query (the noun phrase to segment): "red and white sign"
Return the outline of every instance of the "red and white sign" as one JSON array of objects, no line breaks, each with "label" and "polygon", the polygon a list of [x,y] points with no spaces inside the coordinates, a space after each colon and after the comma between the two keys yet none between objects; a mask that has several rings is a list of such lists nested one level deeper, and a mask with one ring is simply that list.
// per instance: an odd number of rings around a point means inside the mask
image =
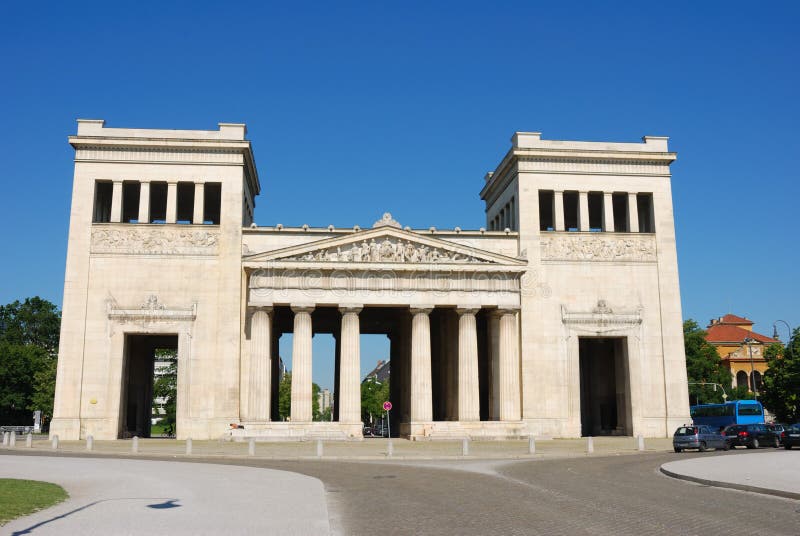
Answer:
[{"label": "red and white sign", "polygon": [[385,401],[382,406],[385,411],[390,411],[392,408],[392,403],[389,401]]}]

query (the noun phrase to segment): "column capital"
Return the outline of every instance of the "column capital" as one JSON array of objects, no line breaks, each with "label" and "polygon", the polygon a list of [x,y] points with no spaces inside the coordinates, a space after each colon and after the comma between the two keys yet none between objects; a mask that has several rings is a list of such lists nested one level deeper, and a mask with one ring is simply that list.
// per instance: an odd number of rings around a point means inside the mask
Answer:
[{"label": "column capital", "polygon": [[176,184],[181,181],[178,180],[180,179],[174,178],[167,178],[166,181],[168,185],[175,184]]},{"label": "column capital", "polygon": [[273,307],[270,303],[270,305],[252,305],[248,306],[248,308],[251,314],[255,313],[260,311],[269,314],[273,311]]},{"label": "column capital", "polygon": [[290,304],[291,310],[295,313],[309,313],[313,312],[315,308],[315,304]]},{"label": "column capital", "polygon": [[517,313],[520,311],[520,307],[514,307],[516,306],[512,307],[498,307],[496,310],[496,314],[501,316],[504,315],[512,315]]},{"label": "column capital", "polygon": [[339,310],[341,314],[356,314],[360,313],[363,308],[363,304],[339,304]]},{"label": "column capital", "polygon": [[412,315],[421,314],[425,314],[427,315],[431,313],[435,306],[426,304],[424,305],[415,305],[410,307],[410,311]]},{"label": "column capital", "polygon": [[121,184],[125,181],[123,179],[119,178],[115,178],[110,181],[115,184]]},{"label": "column capital", "polygon": [[480,310],[480,306],[466,306],[460,305],[455,308],[457,314],[462,315],[474,315]]}]

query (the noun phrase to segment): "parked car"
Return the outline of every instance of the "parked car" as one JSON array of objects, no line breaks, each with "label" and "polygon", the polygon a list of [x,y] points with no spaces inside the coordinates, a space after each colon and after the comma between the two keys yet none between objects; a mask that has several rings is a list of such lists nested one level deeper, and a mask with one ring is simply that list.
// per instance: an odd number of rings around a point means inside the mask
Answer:
[{"label": "parked car", "polygon": [[732,425],[726,428],[723,433],[729,440],[731,447],[744,446],[750,449],[771,446],[777,448],[780,446],[780,438],[776,433],[768,429],[765,424],[747,424],[745,425]]},{"label": "parked car", "polygon": [[727,438],[714,430],[711,427],[703,425],[696,425],[694,426],[683,426],[678,428],[675,432],[673,438],[673,446],[675,452],[680,452],[686,449],[697,449],[702,452],[710,448],[726,450],[729,450],[730,446]]},{"label": "parked car", "polygon": [[797,424],[785,426],[784,430],[781,434],[781,440],[785,449],[790,450],[795,446],[800,446],[800,423]]},{"label": "parked car", "polygon": [[782,433],[784,432],[785,426],[784,424],[776,423],[770,423],[765,425],[768,429],[778,435],[779,439],[782,445]]}]

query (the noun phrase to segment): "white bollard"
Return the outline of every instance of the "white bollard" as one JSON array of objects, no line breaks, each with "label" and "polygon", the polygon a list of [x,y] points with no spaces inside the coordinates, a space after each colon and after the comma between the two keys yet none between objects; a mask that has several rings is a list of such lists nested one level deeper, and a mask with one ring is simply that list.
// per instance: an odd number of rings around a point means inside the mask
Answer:
[{"label": "white bollard", "polygon": [[94,436],[90,434],[86,436],[86,450],[94,450]]},{"label": "white bollard", "polygon": [[59,448],[59,438],[57,434],[53,436],[51,442],[51,447],[54,451],[55,450]]},{"label": "white bollard", "polygon": [[530,435],[532,436],[529,436],[528,450],[530,455],[534,455],[536,451],[536,448],[534,436]]},{"label": "white bollard", "polygon": [[139,451],[139,440],[138,436],[134,436],[132,439],[131,452],[136,455]]},{"label": "white bollard", "polygon": [[248,450],[248,455],[251,456],[255,456],[256,445],[255,441],[256,440],[251,438],[249,441]]},{"label": "white bollard", "polygon": [[192,453],[192,440],[191,438],[187,438],[186,441],[186,455],[191,455]]},{"label": "white bollard", "polygon": [[323,444],[322,440],[318,440],[317,443],[317,450],[316,448],[317,453],[317,457],[322,457],[323,455]]},{"label": "white bollard", "polygon": [[469,454],[469,438],[464,438],[462,441],[462,456],[468,456]]},{"label": "white bollard", "polygon": [[26,447],[28,448],[32,448],[32,434],[30,433],[28,433],[26,437]]},{"label": "white bollard", "polygon": [[4,446],[8,446],[9,444],[9,432],[5,432],[4,430],[3,434],[3,438],[2,445]]},{"label": "white bollard", "polygon": [[643,436],[640,433],[637,437],[637,447],[639,451],[644,451],[645,449],[645,444]]},{"label": "white bollard", "polygon": [[388,457],[392,457],[393,455],[393,443],[392,439],[390,439],[388,440],[387,449],[387,455]]},{"label": "white bollard", "polygon": [[12,432],[10,433],[9,444],[10,448],[15,448],[16,444],[16,432]]},{"label": "white bollard", "polygon": [[590,436],[587,439],[587,453],[590,454],[594,452],[593,438],[594,437]]}]

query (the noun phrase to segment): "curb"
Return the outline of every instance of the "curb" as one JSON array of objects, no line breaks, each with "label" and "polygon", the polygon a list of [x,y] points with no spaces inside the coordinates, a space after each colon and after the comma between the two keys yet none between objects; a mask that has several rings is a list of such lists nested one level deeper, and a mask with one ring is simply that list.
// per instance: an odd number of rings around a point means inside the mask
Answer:
[{"label": "curb", "polygon": [[725,488],[774,496],[796,500],[800,500],[800,493],[793,492],[789,491],[779,490],[729,482],[725,482],[710,480],[692,476],[674,472],[665,469],[663,465],[659,467],[660,472],[669,477],[673,478],[716,487]]}]

